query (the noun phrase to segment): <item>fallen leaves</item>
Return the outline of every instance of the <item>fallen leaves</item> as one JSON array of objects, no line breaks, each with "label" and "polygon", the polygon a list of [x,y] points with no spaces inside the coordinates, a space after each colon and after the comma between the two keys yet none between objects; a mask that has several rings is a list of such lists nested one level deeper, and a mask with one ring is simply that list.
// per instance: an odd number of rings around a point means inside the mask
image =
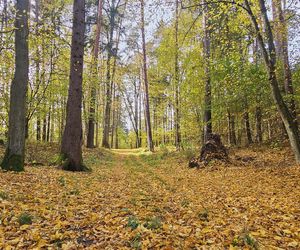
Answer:
[{"label": "fallen leaves", "polygon": [[[105,152],[97,155],[97,151],[90,151],[85,157],[93,163],[93,173],[69,173],[50,167],[27,167],[27,171],[20,174],[0,172],[0,249],[39,249],[43,248],[78,249],[199,249],[239,249],[245,247],[251,248],[251,244],[267,248],[300,249],[300,172],[298,167],[281,168],[257,167],[259,159],[255,152],[255,165],[227,168],[221,168],[217,171],[199,170],[191,170],[178,163],[177,155],[161,159],[155,156],[142,157],[133,151],[112,153]],[[273,158],[272,163],[276,158],[276,154],[268,152],[267,159]],[[20,223],[21,214],[25,220],[25,224]],[[26,221],[26,214],[31,221]]]}]

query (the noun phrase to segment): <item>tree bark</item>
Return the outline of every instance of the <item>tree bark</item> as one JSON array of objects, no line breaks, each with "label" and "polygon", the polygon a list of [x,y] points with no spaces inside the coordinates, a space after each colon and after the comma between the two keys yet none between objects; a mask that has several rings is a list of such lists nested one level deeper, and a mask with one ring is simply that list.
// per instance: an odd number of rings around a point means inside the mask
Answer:
[{"label": "tree bark", "polygon": [[145,19],[144,14],[145,16],[144,5],[144,0],[140,0],[141,6],[141,27],[142,39],[143,59],[143,70],[144,80],[145,100],[145,117],[147,137],[148,148],[152,153],[154,150],[154,148],[152,136],[152,131],[150,114],[149,95],[149,85],[148,81],[147,60],[146,44],[145,33]]},{"label": "tree bark", "polygon": [[39,114],[37,117],[37,121],[36,126],[37,126],[36,131],[36,137],[37,141],[40,141],[41,139],[41,122]]},{"label": "tree bark", "polygon": [[[96,86],[95,88],[94,83],[93,81],[93,86],[91,87],[90,100],[89,119],[88,123],[87,144],[87,148],[94,148],[95,146],[95,120],[96,92]],[[100,35],[101,31],[102,13],[102,0],[98,0],[97,24],[95,36],[94,46],[93,50],[92,69],[92,80],[97,79],[98,58],[99,50]]]},{"label": "tree bark", "polygon": [[204,35],[203,36],[203,54],[204,60],[205,88],[204,109],[204,144],[208,139],[209,137],[212,132],[212,112],[211,107],[212,103],[211,102],[211,88],[210,67],[210,36],[208,28],[208,7],[206,3],[206,0],[202,0],[202,4],[204,5],[203,10],[202,24],[203,28]]},{"label": "tree bark", "polygon": [[237,143],[236,135],[235,130],[235,116],[231,114],[231,113],[228,109],[227,113],[228,123],[228,141],[230,145],[236,145]]},{"label": "tree bark", "polygon": [[247,111],[245,112],[244,112],[243,116],[245,128],[246,133],[247,143],[249,145],[253,143],[252,135],[251,130],[250,123],[249,112]]},{"label": "tree bark", "polygon": [[257,106],[256,108],[255,115],[256,132],[256,142],[261,143],[263,142],[262,125],[262,112],[261,107]]},{"label": "tree bark", "polygon": [[62,166],[64,170],[73,171],[81,171],[85,170],[82,160],[82,91],[83,69],[84,44],[85,22],[85,0],[74,0],[73,7],[73,26],[72,39],[71,52],[70,71],[69,86],[66,117],[66,123],[62,143],[61,152],[65,161]]},{"label": "tree bark", "polygon": [[175,87],[175,117],[175,122],[174,120],[175,126],[175,142],[176,150],[179,151],[181,147],[181,142],[180,123],[180,110],[179,106],[180,100],[179,102],[180,96],[180,92],[179,71],[179,44],[178,40],[179,10],[179,0],[176,0],[175,21]]},{"label": "tree bark", "polygon": [[112,1],[112,5],[110,9],[109,26],[110,30],[109,31],[109,35],[108,39],[109,39],[107,46],[108,56],[107,61],[106,82],[106,100],[104,116],[104,125],[102,142],[102,146],[105,148],[110,148],[109,135],[111,118],[110,120],[111,114],[112,97],[111,80],[112,79],[111,72],[111,60],[113,56],[113,38],[115,26],[115,16],[117,12],[116,11],[115,1]]},{"label": "tree bark", "polygon": [[29,77],[29,63],[28,40],[28,24],[29,4],[29,0],[17,0],[16,5],[15,36],[15,69],[14,78],[12,82],[10,93],[9,131],[8,132],[8,144],[4,158],[1,164],[1,167],[6,170],[13,171],[23,171],[24,169],[25,148],[26,104],[26,99]]}]

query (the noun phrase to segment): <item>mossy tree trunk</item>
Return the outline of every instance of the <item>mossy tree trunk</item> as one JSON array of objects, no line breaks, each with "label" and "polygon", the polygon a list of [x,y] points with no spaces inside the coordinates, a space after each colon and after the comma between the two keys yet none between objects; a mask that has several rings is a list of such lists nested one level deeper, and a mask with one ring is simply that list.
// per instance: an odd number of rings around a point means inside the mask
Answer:
[{"label": "mossy tree trunk", "polygon": [[13,171],[23,171],[24,169],[25,148],[26,106],[26,99],[28,83],[29,60],[28,53],[28,24],[29,0],[17,0],[16,4],[15,37],[15,69],[14,78],[12,82],[10,93],[10,104],[9,121],[8,144],[4,158],[1,167],[6,170]]}]

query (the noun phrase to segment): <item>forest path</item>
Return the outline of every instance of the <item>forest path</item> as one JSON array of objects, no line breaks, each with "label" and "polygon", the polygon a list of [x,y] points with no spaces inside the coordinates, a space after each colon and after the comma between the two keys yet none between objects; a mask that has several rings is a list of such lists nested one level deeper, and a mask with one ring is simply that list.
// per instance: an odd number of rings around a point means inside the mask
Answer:
[{"label": "forest path", "polygon": [[[255,167],[223,168],[216,170],[196,170],[187,168],[187,161],[181,154],[157,152],[153,154],[139,150],[87,150],[84,157],[93,170],[89,173],[75,173],[65,172],[53,167],[27,167],[24,173],[10,173],[0,172],[0,249],[10,246],[14,248],[25,249],[48,247],[52,248],[77,249],[223,249],[233,245],[257,245],[269,249],[276,246],[285,249],[297,249],[300,236],[300,211],[299,168],[259,168]],[[20,225],[20,218],[24,218],[32,216],[32,223],[28,225]]]}]

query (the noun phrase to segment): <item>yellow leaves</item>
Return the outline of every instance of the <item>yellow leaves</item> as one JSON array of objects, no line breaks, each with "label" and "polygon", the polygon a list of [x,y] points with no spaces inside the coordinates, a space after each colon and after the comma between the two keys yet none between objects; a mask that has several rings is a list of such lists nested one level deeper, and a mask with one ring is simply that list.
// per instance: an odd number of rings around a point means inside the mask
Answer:
[{"label": "yellow leaves", "polygon": [[274,239],[278,241],[282,240],[282,237],[281,237],[277,235],[278,236],[274,236]]},{"label": "yellow leaves", "polygon": [[[0,202],[0,249],[22,249],[52,249],[58,242],[64,250],[81,249],[127,249],[141,245],[142,249],[188,249],[197,248],[238,250],[233,243],[234,239],[240,236],[242,230],[246,227],[255,240],[265,246],[298,249],[300,236],[299,222],[295,218],[300,209],[299,204],[294,201],[300,199],[299,191],[295,191],[299,177],[299,170],[291,169],[281,169],[233,168],[229,167],[225,170],[209,171],[205,170],[191,171],[177,161],[186,162],[182,159],[167,158],[163,161],[155,160],[155,168],[149,163],[152,158],[143,158],[130,151],[131,156],[114,154],[108,163],[99,164],[91,174],[68,173],[52,168],[30,168],[27,172],[16,175],[0,173],[0,182],[1,190],[9,190],[9,199]],[[25,211],[34,216],[32,225],[18,225],[18,215]],[[129,216],[136,216],[137,227],[127,227]],[[145,223],[151,218],[159,218],[160,226]],[[58,185],[58,176],[62,176],[68,183],[64,186]],[[10,185],[11,181],[21,185]],[[146,157],[157,157],[153,154]],[[72,190],[81,190],[73,193]],[[102,176],[106,176],[104,182]]]},{"label": "yellow leaves", "polygon": [[214,231],[210,228],[206,227],[207,228],[203,228],[201,231],[201,233],[205,234],[213,232]]},{"label": "yellow leaves", "polygon": [[48,246],[47,241],[43,239],[39,239],[38,241],[35,249],[42,249],[44,247]]},{"label": "yellow leaves", "polygon": [[250,233],[254,236],[266,237],[267,235],[267,231],[266,231],[263,229],[259,229],[258,231],[252,232]]},{"label": "yellow leaves", "polygon": [[299,246],[300,246],[300,243],[296,241],[293,241],[287,244],[289,245],[286,246],[295,248]]},{"label": "yellow leaves", "polygon": [[62,240],[64,238],[64,234],[63,234],[58,231],[56,231],[55,234],[51,235],[51,240],[53,241]]},{"label": "yellow leaves", "polygon": [[285,234],[290,235],[293,233],[289,230],[287,229],[283,229],[285,230],[282,230]]},{"label": "yellow leaves", "polygon": [[21,231],[25,231],[31,226],[29,225],[22,225],[20,228]]}]

